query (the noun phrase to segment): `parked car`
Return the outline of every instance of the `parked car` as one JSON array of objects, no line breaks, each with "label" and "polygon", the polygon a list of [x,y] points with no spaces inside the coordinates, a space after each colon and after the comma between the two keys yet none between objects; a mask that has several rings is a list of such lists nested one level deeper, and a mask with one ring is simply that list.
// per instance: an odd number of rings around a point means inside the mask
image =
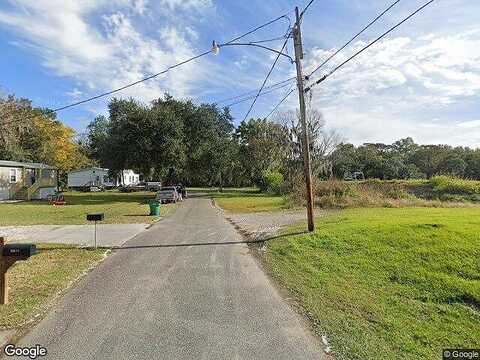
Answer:
[{"label": "parked car", "polygon": [[145,183],[146,187],[146,190],[149,191],[155,192],[160,190],[162,186],[161,182],[147,182]]},{"label": "parked car", "polygon": [[176,187],[174,186],[171,186],[167,187],[163,187],[157,192],[156,196],[156,200],[161,202],[162,203],[166,203],[170,202],[175,203],[180,200],[180,197]]},{"label": "parked car", "polygon": [[140,183],[138,184],[132,184],[124,186],[122,186],[118,189],[122,192],[133,192],[144,191],[146,190],[146,186],[145,183]]}]

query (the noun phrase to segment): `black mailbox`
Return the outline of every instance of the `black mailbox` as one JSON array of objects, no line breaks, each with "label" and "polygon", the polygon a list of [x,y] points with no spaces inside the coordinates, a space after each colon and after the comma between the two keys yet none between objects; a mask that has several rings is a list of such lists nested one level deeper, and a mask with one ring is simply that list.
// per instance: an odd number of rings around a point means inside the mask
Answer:
[{"label": "black mailbox", "polygon": [[93,214],[87,214],[87,221],[103,221],[104,217],[104,214],[102,213],[95,213]]},{"label": "black mailbox", "polygon": [[27,258],[37,253],[36,245],[32,244],[7,244],[3,246],[2,255],[5,257],[12,257]]}]

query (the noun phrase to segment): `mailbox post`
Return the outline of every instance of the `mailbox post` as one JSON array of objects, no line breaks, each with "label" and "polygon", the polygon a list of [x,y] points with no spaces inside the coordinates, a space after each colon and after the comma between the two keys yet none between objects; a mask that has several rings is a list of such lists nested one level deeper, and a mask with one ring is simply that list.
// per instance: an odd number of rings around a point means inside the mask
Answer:
[{"label": "mailbox post", "polygon": [[6,244],[6,241],[4,237],[0,237],[0,304],[8,304],[8,269],[17,261],[25,260],[36,253],[36,246],[33,244]]},{"label": "mailbox post", "polygon": [[94,247],[97,248],[97,221],[103,221],[104,219],[104,214],[102,213],[94,213],[92,214],[87,214],[87,218],[86,216],[87,221],[94,221]]}]

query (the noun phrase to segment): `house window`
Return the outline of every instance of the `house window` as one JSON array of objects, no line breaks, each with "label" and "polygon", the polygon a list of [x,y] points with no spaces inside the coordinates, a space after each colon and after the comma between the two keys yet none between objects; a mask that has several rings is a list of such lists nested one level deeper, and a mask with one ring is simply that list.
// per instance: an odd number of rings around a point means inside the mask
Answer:
[{"label": "house window", "polygon": [[10,183],[16,183],[17,181],[17,174],[16,169],[10,169]]},{"label": "house window", "polygon": [[104,175],[103,179],[104,183],[106,183],[110,182],[110,178],[109,180],[108,175]]}]

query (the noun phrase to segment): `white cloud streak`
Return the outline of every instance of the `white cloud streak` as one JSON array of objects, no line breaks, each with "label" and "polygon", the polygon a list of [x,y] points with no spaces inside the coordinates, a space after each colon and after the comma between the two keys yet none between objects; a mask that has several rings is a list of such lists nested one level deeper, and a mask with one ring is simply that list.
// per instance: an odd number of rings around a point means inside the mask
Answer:
[{"label": "white cloud streak", "polygon": [[[314,88],[313,106],[323,110],[330,127],[337,129],[355,143],[374,141],[392,141],[401,137],[412,136],[422,143],[445,143],[460,145],[480,146],[480,131],[477,120],[465,119],[461,113],[453,117],[444,114],[439,121],[432,121],[430,113],[441,113],[448,114],[454,108],[479,97],[480,89],[480,28],[448,36],[436,36],[432,34],[420,38],[400,37],[384,40],[348,64],[323,83]],[[306,71],[312,70],[335,50],[314,49],[307,55]],[[365,46],[365,42],[357,42],[350,51],[352,53]],[[350,53],[344,53],[336,58],[336,64],[346,59]],[[316,76],[322,76],[320,70]]]}]

